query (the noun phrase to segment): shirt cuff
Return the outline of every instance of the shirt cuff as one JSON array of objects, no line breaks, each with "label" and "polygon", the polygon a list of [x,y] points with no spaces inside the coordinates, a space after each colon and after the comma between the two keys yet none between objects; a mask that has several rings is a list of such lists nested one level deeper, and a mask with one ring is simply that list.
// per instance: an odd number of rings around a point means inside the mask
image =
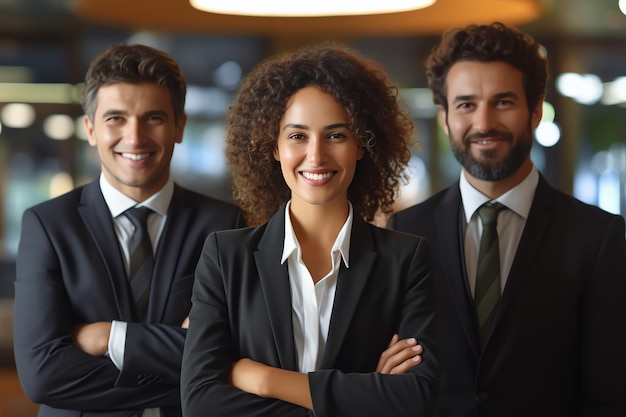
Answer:
[{"label": "shirt cuff", "polygon": [[126,322],[112,320],[112,322],[108,346],[108,355],[116,367],[121,371],[123,370],[127,326]]}]

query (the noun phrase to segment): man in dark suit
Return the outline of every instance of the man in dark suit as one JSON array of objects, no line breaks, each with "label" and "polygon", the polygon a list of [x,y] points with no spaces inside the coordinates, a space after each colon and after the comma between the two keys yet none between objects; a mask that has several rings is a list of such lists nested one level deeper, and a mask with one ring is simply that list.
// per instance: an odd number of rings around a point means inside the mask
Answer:
[{"label": "man in dark suit", "polygon": [[[103,172],[98,180],[25,211],[18,254],[14,320],[15,359],[20,380],[27,396],[41,405],[38,416],[180,416],[179,375],[195,268],[206,236],[212,231],[240,227],[241,211],[234,205],[186,190],[174,183],[170,175],[170,163],[175,144],[181,142],[186,119],[184,112],[186,84],[178,65],[165,53],[143,45],[114,45],[97,56],[86,75],[83,102],[89,143],[97,148]],[[130,244],[143,226],[135,225],[130,209],[135,207],[148,208],[146,249],[140,258]]]},{"label": "man in dark suit", "polygon": [[[624,219],[583,203],[551,187],[529,159],[534,130],[541,118],[547,78],[547,62],[535,40],[518,31],[496,23],[448,31],[427,61],[427,76],[454,154],[462,166],[460,181],[424,202],[399,212],[391,219],[388,227],[427,237],[432,243],[434,276],[437,282],[441,379],[436,416],[440,417],[514,417],[626,416],[626,355],[626,252]],[[504,207],[496,213],[497,239],[491,241],[491,255],[481,256],[481,235],[489,236],[490,225],[479,220],[479,207],[496,203]],[[487,280],[487,290],[481,289]]]}]

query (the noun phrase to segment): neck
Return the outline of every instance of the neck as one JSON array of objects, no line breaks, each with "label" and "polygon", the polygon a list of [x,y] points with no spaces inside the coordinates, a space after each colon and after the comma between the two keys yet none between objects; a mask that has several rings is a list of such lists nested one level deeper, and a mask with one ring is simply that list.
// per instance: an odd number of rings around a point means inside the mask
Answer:
[{"label": "neck", "polygon": [[290,210],[291,222],[302,251],[302,259],[310,273],[314,283],[325,277],[332,268],[332,260],[330,253],[339,233],[349,214],[348,202],[344,200],[342,204],[316,205],[299,205],[292,200]]},{"label": "neck", "polygon": [[349,214],[349,209],[347,201],[328,205],[301,205],[292,200],[289,213],[294,230],[299,242],[302,243],[308,241],[326,242],[330,241],[332,245],[344,224]]}]

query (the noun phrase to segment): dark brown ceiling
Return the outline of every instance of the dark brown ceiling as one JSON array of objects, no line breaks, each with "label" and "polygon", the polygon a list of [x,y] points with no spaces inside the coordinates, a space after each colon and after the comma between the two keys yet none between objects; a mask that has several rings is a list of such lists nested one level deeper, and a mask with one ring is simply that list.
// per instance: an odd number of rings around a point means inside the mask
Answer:
[{"label": "dark brown ceiling", "polygon": [[172,31],[252,35],[275,37],[382,36],[403,36],[433,34],[441,33],[444,29],[473,22],[488,22],[499,20],[512,25],[521,25],[534,20],[540,16],[543,10],[540,0],[439,0],[431,7],[409,12],[378,15],[313,18],[286,18],[252,17],[225,15],[202,12],[190,6],[188,0],[157,1],[153,0],[77,0],[74,10],[80,18],[97,23],[136,29],[170,30]]}]

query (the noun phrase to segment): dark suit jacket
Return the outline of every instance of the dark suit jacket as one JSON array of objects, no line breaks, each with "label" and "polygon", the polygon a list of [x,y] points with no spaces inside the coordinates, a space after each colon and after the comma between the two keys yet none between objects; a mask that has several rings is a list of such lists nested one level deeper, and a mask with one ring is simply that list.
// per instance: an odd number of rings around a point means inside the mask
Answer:
[{"label": "dark suit jacket", "polygon": [[437,281],[441,378],[437,417],[513,417],[626,416],[626,354],[626,252],[624,219],[578,201],[554,189],[541,177],[497,313],[491,337],[481,355],[474,307],[466,277],[461,220],[462,203],[458,183],[420,204],[396,214],[390,221],[391,228],[424,236],[431,241],[433,256],[433,274]]},{"label": "dark suit jacket", "polygon": [[[431,279],[429,249],[426,240],[374,227],[355,217],[352,229],[349,268],[341,264],[326,349],[320,371],[309,373],[309,382],[316,416],[428,416],[434,405],[438,368],[435,327],[434,283]],[[279,400],[262,398],[236,389],[226,383],[232,362],[244,357],[287,370],[298,370],[292,325],[291,299],[287,263],[280,265],[284,240],[284,206],[267,224],[259,227],[210,234],[197,268],[189,330],[185,346],[181,376],[183,414],[188,417],[219,416],[301,416],[312,415],[308,410]],[[399,332],[401,338],[416,337],[424,347],[423,362],[404,375],[384,375],[374,372],[379,358],[395,332]]]},{"label": "dark suit jacket", "polygon": [[[150,407],[162,407],[162,416],[181,416],[179,394],[179,370],[186,331],[180,327],[190,309],[195,267],[204,241],[209,232],[241,226],[240,210],[236,206],[189,191],[176,186],[156,253],[147,324],[134,322],[134,306],[126,275],[123,258],[113,226],[113,222],[97,181],[27,210],[23,217],[22,230],[17,259],[17,279],[15,285],[14,337],[15,358],[19,377],[25,392],[31,400],[41,404],[39,416],[117,416],[140,415],[143,409]],[[72,331],[76,324],[113,320],[128,321],[124,368],[121,373],[107,357],[92,356],[71,345]]]}]

